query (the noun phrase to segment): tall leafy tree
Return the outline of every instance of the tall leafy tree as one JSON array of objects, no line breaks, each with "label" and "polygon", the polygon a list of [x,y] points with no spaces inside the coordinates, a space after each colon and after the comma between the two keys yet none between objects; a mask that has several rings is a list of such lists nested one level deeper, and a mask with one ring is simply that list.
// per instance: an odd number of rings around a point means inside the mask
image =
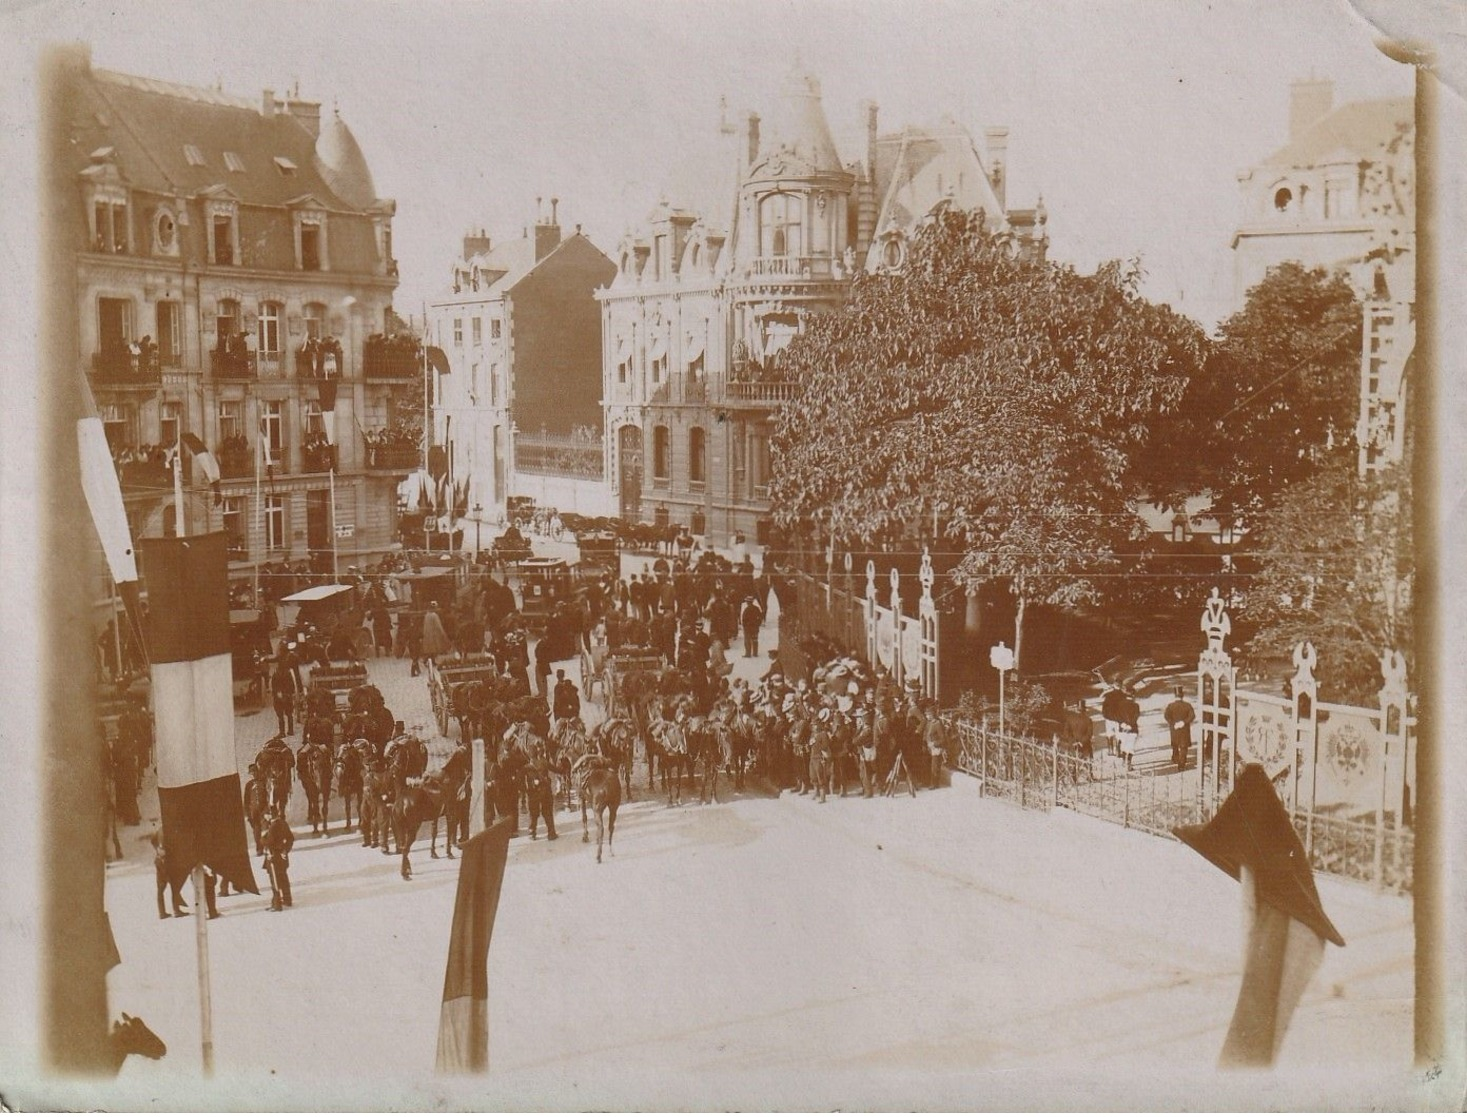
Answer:
[{"label": "tall leafy tree", "polygon": [[1246,523],[1264,512],[1286,488],[1310,476],[1332,449],[1352,447],[1358,407],[1362,307],[1345,276],[1288,262],[1273,269],[1248,294],[1244,308],[1221,324],[1215,351],[1193,383],[1159,454],[1162,469],[1175,488],[1211,493],[1214,511]]},{"label": "tall leafy tree", "polygon": [[1336,450],[1326,456],[1311,475],[1286,489],[1261,517],[1249,538],[1249,559],[1255,573],[1248,584],[1245,614],[1256,628],[1247,648],[1251,655],[1285,657],[1299,641],[1311,641],[1319,654],[1322,698],[1373,706],[1381,683],[1380,656],[1387,649],[1401,650],[1412,667],[1411,595],[1414,577],[1409,466],[1398,466],[1360,478],[1354,452]]},{"label": "tall leafy tree", "polygon": [[1196,324],[1138,296],[1139,266],[1113,263],[1088,276],[1062,265],[1028,259],[1008,236],[988,230],[982,214],[941,209],[918,231],[901,272],[859,277],[843,310],[820,318],[784,352],[784,368],[803,385],[800,399],[776,418],[771,504],[783,524],[812,523],[831,536],[871,540],[938,519],[966,548],[955,575],[971,584],[990,578],[1006,579],[1018,600],[1020,654],[1024,608],[1030,603],[1073,604],[1095,597],[1095,575],[1113,570],[1117,551],[1142,530],[1133,502],[1145,493],[1134,463],[1157,419],[1176,408],[1208,345]]}]

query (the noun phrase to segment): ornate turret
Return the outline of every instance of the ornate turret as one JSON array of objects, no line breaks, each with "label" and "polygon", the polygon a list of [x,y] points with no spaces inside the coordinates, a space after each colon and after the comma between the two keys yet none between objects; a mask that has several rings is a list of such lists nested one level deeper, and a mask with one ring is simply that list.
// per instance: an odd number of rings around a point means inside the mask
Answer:
[{"label": "ornate turret", "polygon": [[370,208],[378,199],[367,162],[353,134],[338,113],[334,111],[323,126],[315,146],[315,155],[318,169],[322,177],[335,194],[350,206],[362,209]]}]

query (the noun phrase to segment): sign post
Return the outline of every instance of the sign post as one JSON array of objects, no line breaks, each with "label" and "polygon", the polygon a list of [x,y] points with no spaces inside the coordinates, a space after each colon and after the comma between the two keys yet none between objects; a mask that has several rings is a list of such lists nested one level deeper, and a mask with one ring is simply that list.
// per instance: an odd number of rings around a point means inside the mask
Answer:
[{"label": "sign post", "polygon": [[999,729],[1000,737],[1005,736],[1005,681],[1006,673],[1014,668],[1014,653],[1001,640],[997,645],[993,646],[990,651],[990,663],[999,672],[1000,680],[1000,705],[999,714],[1000,720]]}]

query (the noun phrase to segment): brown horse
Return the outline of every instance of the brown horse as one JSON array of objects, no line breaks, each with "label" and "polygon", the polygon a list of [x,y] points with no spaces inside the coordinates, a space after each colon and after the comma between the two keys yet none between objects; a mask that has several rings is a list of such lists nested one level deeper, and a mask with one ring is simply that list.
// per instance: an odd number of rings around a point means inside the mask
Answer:
[{"label": "brown horse", "polygon": [[614,834],[616,818],[621,799],[621,786],[616,770],[607,759],[588,754],[578,763],[579,788],[583,826],[583,843],[589,843],[589,835],[587,811],[588,805],[595,814],[598,824],[596,860],[600,864],[602,860],[603,837],[607,849],[614,855]]},{"label": "brown horse", "polygon": [[161,1059],[167,1052],[166,1044],[140,1019],[124,1013],[111,1026],[108,1037],[107,1053],[109,1060],[109,1070],[114,1076],[119,1073],[127,1055],[139,1055],[152,1060]]},{"label": "brown horse", "polygon": [[312,741],[301,747],[297,755],[297,766],[308,801],[308,821],[312,826],[312,835],[329,833],[328,816],[334,764],[330,745]]},{"label": "brown horse", "polygon": [[[445,787],[439,776],[430,776],[420,779],[412,778],[398,795],[392,809],[393,827],[401,857],[401,873],[404,880],[410,880],[412,875],[409,853],[423,823],[431,823],[430,856],[437,860],[436,844],[439,819],[444,817],[453,796],[452,790]],[[451,841],[445,841],[446,854],[449,859],[454,859]]]},{"label": "brown horse", "polygon": [[364,760],[361,752],[353,745],[344,745],[339,749],[334,766],[334,781],[339,795],[343,801],[346,833],[353,829],[352,810],[355,801],[359,817],[365,813],[364,798]]}]

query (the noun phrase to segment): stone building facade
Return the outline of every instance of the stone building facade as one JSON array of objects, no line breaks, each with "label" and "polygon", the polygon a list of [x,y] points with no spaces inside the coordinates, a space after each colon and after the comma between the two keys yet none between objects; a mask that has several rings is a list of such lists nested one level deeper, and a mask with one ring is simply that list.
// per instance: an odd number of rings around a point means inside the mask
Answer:
[{"label": "stone building facade", "polygon": [[1400,460],[1404,450],[1406,401],[1414,339],[1415,140],[1413,99],[1408,97],[1346,103],[1335,107],[1332,82],[1312,79],[1291,86],[1289,142],[1239,175],[1244,216],[1233,238],[1236,304],[1241,308],[1248,292],[1275,265],[1290,260],[1311,267],[1344,268],[1365,306],[1365,326],[1362,337],[1360,411],[1357,432],[1362,473]]},{"label": "stone building facade", "polygon": [[840,308],[858,271],[902,267],[907,240],[933,207],[943,202],[984,211],[992,227],[1042,255],[1047,240],[1043,207],[1019,212],[1005,209],[1004,169],[1007,129],[989,129],[986,155],[957,122],[881,135],[876,105],[867,105],[865,150],[856,161],[843,160],[832,138],[816,78],[797,72],[790,76],[768,121],[751,112],[741,128],[722,127],[730,141],[721,190],[716,184],[694,208],[664,202],[618,246],[614,281],[602,292],[606,471],[622,517],[687,524],[694,533],[722,539],[737,531],[755,539],[767,530],[771,423],[778,407],[796,404],[799,388],[780,371],[780,352],[814,315]]},{"label": "stone building facade", "polygon": [[435,377],[434,443],[449,447],[454,477],[468,479],[468,507],[488,519],[498,514],[514,487],[516,431],[526,445],[568,443],[578,431],[595,456],[599,447],[602,364],[600,311],[593,292],[612,281],[615,266],[579,229],[563,240],[555,198],[549,208],[521,238],[494,243],[481,232],[464,237],[462,256],[454,263],[452,287],[427,306],[428,335],[450,360],[451,373]]},{"label": "stone building facade", "polygon": [[[84,57],[79,97],[72,112],[78,366],[85,372],[120,473],[134,537],[174,531],[171,475],[161,459],[184,432],[198,436],[219,461],[223,477],[216,495],[196,475],[185,478],[187,532],[225,529],[231,537],[231,571],[243,575],[262,562],[311,558],[329,564],[334,543],[343,563],[385,549],[394,537],[398,483],[418,461],[390,461],[367,453],[367,433],[386,426],[421,390],[421,376],[382,344],[398,273],[391,242],[395,202],[377,198],[367,162],[345,121],[295,94],[247,100],[222,92],[93,69]],[[321,392],[328,378],[336,387],[335,451],[325,449]]]}]

